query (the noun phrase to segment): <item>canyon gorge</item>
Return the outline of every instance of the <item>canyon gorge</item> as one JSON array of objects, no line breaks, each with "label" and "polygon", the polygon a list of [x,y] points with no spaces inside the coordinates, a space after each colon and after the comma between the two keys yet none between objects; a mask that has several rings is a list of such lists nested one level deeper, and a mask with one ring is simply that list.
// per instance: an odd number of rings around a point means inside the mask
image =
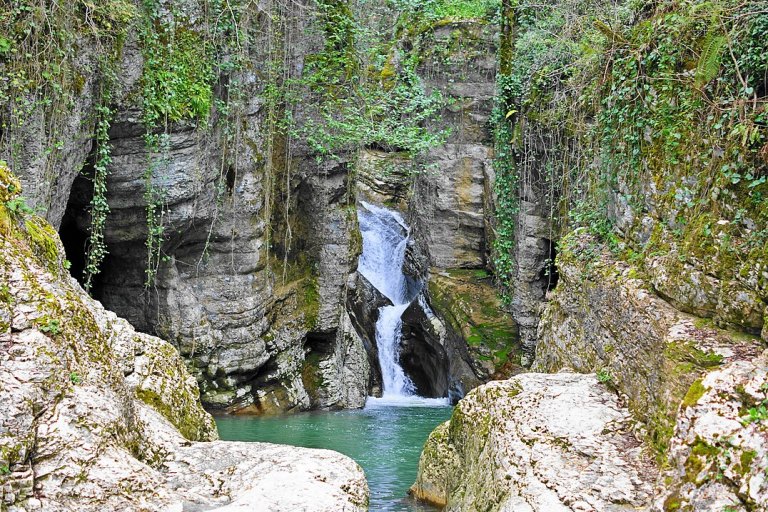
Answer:
[{"label": "canyon gorge", "polygon": [[725,0],[559,0],[541,5],[523,0],[184,0],[8,0],[0,9],[0,361],[0,510],[366,510],[370,494],[362,470],[351,458],[326,450],[218,440],[213,415],[269,416],[362,409],[370,400],[412,396],[455,404],[451,417],[428,437],[410,493],[422,501],[454,511],[768,510],[768,2]]}]

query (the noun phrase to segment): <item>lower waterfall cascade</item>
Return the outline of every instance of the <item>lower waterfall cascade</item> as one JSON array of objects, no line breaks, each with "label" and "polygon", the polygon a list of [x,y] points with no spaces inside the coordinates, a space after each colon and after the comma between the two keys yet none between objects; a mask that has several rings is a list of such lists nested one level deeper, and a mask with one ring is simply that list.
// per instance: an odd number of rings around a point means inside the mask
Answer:
[{"label": "lower waterfall cascade", "polygon": [[401,339],[402,315],[418,293],[409,289],[406,278],[402,269],[409,237],[409,229],[401,215],[385,208],[361,201],[361,207],[359,211],[359,222],[363,240],[363,251],[358,264],[358,271],[393,304],[379,307],[379,315],[375,329],[376,342],[382,375],[383,400],[415,396],[416,392],[414,384],[404,371],[399,362],[399,347]]}]

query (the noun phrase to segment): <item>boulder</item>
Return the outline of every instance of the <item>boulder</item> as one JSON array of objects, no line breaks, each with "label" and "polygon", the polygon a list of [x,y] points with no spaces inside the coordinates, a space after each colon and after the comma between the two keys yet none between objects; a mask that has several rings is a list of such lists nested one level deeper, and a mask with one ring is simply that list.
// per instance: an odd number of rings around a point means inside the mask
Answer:
[{"label": "boulder", "polygon": [[648,283],[647,276],[635,266],[617,260],[611,252],[592,237],[576,233],[562,241],[558,262],[560,279],[557,289],[551,293],[539,326],[534,371],[552,372],[567,368],[580,372],[598,372],[628,398],[629,409],[648,427],[648,440],[661,458],[665,457],[669,440],[673,434],[676,410],[692,384],[707,373],[733,361],[748,360],[760,354],[764,346],[759,338],[744,333],[717,328],[712,321],[681,312],[656,294]]},{"label": "boulder", "polygon": [[551,512],[583,510],[617,511],[641,509],[651,501],[656,468],[632,432],[633,420],[616,395],[592,375],[562,373],[549,375],[530,373],[516,376],[506,381],[494,381],[474,389],[457,405],[450,421],[440,426],[430,435],[420,459],[418,476],[410,491],[414,497],[445,507],[445,511],[531,511]]},{"label": "boulder", "polygon": [[670,443],[669,468],[662,476],[663,490],[654,501],[654,511],[693,510],[704,512],[768,510],[768,443],[768,411],[768,351],[760,356],[750,361],[736,361],[708,374],[692,385],[681,406],[677,419],[675,434]]}]

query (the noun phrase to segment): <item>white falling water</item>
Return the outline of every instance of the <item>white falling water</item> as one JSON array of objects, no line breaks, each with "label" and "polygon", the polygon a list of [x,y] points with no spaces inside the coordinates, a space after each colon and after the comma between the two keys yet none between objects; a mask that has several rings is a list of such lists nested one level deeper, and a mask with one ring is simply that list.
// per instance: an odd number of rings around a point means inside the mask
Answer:
[{"label": "white falling water", "polygon": [[414,384],[405,374],[399,363],[399,346],[401,338],[402,315],[413,298],[408,296],[405,276],[402,271],[408,237],[408,226],[398,213],[361,201],[362,208],[359,213],[359,222],[363,240],[363,251],[358,264],[358,271],[377,289],[392,302],[393,306],[384,306],[379,309],[379,318],[376,324],[376,340],[382,374],[384,399],[411,396],[415,394]]}]

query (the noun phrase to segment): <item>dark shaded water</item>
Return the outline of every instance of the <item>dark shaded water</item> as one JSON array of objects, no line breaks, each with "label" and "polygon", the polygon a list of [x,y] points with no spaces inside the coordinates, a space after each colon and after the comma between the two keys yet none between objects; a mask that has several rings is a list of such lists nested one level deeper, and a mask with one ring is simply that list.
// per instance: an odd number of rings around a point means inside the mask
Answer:
[{"label": "dark shaded water", "polygon": [[416,399],[397,403],[369,399],[368,405],[362,410],[331,412],[315,412],[276,417],[219,416],[215,418],[222,440],[271,442],[313,448],[323,448],[338,451],[356,460],[365,471],[371,492],[370,507],[371,512],[431,512],[435,509],[416,502],[407,496],[407,491],[415,479],[421,450],[430,432],[438,425],[449,418],[452,408],[433,400]]}]

